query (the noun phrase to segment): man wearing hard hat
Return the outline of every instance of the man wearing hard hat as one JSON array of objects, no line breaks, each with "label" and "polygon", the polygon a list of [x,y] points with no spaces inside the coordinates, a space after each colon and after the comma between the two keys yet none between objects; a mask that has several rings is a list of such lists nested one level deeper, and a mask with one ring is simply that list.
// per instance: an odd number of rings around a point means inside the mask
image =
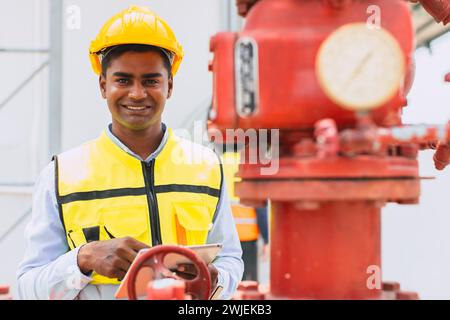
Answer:
[{"label": "man wearing hard hat", "polygon": [[[167,23],[147,8],[134,6],[117,14],[106,23],[90,46],[90,58],[95,73],[99,75],[100,90],[112,115],[112,122],[98,138],[59,155],[45,168],[36,184],[32,218],[26,230],[27,247],[24,259],[18,270],[19,297],[28,299],[111,299],[140,249],[163,244],[199,245],[209,243],[223,243],[223,249],[209,267],[213,286],[223,286],[222,298],[230,298],[243,274],[242,253],[223,181],[221,164],[213,151],[178,137],[162,123],[161,116],[167,99],[171,96],[174,77],[183,58],[183,50]],[[192,162],[192,154],[203,154],[200,161]]]}]

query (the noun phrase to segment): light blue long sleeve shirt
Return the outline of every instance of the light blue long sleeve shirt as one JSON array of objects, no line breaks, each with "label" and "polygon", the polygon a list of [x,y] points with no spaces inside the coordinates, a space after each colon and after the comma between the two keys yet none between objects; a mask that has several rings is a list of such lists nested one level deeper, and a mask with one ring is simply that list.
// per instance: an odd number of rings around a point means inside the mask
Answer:
[{"label": "light blue long sleeve shirt", "polygon": [[[77,263],[77,257],[79,248],[69,251],[65,233],[60,220],[55,190],[54,162],[51,162],[41,173],[35,185],[32,207],[32,217],[25,230],[26,246],[24,258],[17,271],[18,293],[20,299],[113,299],[119,285],[92,285],[88,283],[93,279],[81,273]],[[242,250],[237,233],[225,184],[223,182],[217,214],[207,238],[207,243],[223,243],[223,248],[213,263],[218,270],[218,285],[224,287],[220,299],[230,299],[242,277],[244,266],[241,258]],[[144,161],[111,133],[111,124],[106,130],[108,137],[123,150],[139,160]],[[168,131],[163,123],[164,135],[160,145],[145,161],[149,162],[156,158],[166,144],[168,137]]]}]

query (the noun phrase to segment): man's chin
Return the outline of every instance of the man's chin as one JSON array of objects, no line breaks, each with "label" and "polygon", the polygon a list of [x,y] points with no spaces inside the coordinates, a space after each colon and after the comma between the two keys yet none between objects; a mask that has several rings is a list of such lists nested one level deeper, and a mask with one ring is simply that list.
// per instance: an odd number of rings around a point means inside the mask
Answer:
[{"label": "man's chin", "polygon": [[120,123],[120,126],[123,127],[128,130],[135,132],[140,132],[145,131],[152,127],[156,125],[158,125],[158,121],[144,122],[126,122],[124,121]]},{"label": "man's chin", "polygon": [[147,130],[152,126],[147,124],[148,125],[127,125],[126,128],[131,131],[136,132],[142,132]]}]

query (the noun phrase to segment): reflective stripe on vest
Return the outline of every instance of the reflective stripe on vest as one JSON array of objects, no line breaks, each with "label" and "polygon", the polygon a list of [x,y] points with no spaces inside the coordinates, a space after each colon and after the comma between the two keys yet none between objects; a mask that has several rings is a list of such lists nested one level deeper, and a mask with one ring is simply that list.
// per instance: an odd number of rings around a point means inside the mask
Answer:
[{"label": "reflective stripe on vest", "polygon": [[251,225],[253,224],[257,224],[257,219],[253,218],[236,218],[234,219],[236,224],[247,224]]},{"label": "reflective stripe on vest", "polygon": [[240,241],[254,241],[258,239],[259,229],[258,230],[256,211],[254,208],[240,205],[236,204],[232,204],[232,211],[236,225],[237,230]]},{"label": "reflective stripe on vest", "polygon": [[[222,170],[219,160],[212,150],[178,137],[168,127],[169,133],[168,141],[158,156],[148,164],[133,157],[121,149],[103,132],[99,138],[55,157],[55,172],[57,200],[60,211],[60,217],[66,233],[68,245],[71,250],[88,242],[130,236],[150,246],[161,244],[170,244],[193,245],[204,244],[215,217],[222,183]],[[104,277],[94,273],[92,284],[118,284],[118,280]]]}]

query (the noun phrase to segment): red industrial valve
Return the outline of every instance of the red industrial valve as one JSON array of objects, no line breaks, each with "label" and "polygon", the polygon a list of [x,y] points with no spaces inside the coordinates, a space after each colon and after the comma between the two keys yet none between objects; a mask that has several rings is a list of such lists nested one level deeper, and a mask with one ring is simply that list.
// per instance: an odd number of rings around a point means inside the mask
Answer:
[{"label": "red industrial valve", "polygon": [[[318,0],[263,0],[254,5],[247,15],[244,29],[239,33],[225,32],[215,35],[211,40],[210,48],[214,55],[212,63],[214,96],[209,116],[209,128],[224,131],[229,128],[275,128],[288,131],[314,128],[316,122],[325,118],[333,118],[339,128],[356,125],[359,112],[370,112],[373,120],[377,125],[388,126],[401,124],[400,112],[406,103],[406,96],[411,85],[413,68],[414,34],[409,7],[406,2],[398,0],[351,1],[344,10],[335,9],[326,2]],[[383,14],[380,28],[371,27],[367,22],[370,17],[367,8],[371,6],[377,6]],[[328,1],[337,4],[350,2]]]},{"label": "red industrial valve", "polygon": [[10,290],[9,286],[0,286],[0,300],[12,300],[12,297],[10,293]]},{"label": "red industrial valve", "polygon": [[[149,282],[147,297],[155,299],[162,297],[165,299],[178,299],[182,296],[181,291],[185,294],[192,296],[193,299],[208,300],[211,289],[211,280],[208,268],[203,260],[194,252],[188,248],[174,245],[161,245],[149,249],[137,257],[129,271],[127,287],[128,289],[128,296],[130,300],[137,300],[136,287],[136,281],[141,268],[148,267],[153,270],[153,276],[154,280],[169,279],[173,279],[180,280],[177,282],[169,283],[170,290],[166,289],[158,291],[155,282]],[[165,258],[170,254],[175,254],[180,255],[188,259],[195,267],[197,273],[194,279],[186,280],[176,276],[165,264]],[[180,281],[185,282],[185,285],[180,286]]]},{"label": "red industrial valve", "polygon": [[[450,165],[450,144],[443,143],[439,143],[436,148],[436,151],[433,158],[434,160],[436,169],[441,170],[443,170],[449,163]],[[446,74],[445,79],[446,82],[450,82],[450,73]]]},{"label": "red industrial valve", "polygon": [[[405,0],[414,3],[420,3],[438,23],[443,22],[445,25],[450,22],[450,3],[446,0]],[[242,16],[246,16],[248,12],[254,4],[261,0],[235,0],[238,8],[238,13]],[[355,0],[322,0],[329,2],[327,3],[335,8],[341,8],[349,4]]]},{"label": "red industrial valve", "polygon": [[[244,204],[253,204],[271,200],[271,251],[270,292],[259,296],[259,286],[245,287],[240,297],[258,297],[281,299],[392,299],[418,298],[417,294],[401,292],[398,284],[392,285],[381,282],[381,210],[386,203],[413,204],[419,202],[420,182],[417,154],[420,147],[440,143],[435,158],[437,167],[442,168],[449,160],[450,123],[435,125],[407,126],[402,123],[401,112],[414,77],[414,31],[409,2],[399,0],[237,0],[239,13],[247,18],[242,31],[217,33],[211,40],[210,49],[214,56],[209,66],[213,76],[213,98],[208,120],[209,133],[216,143],[244,145],[238,174],[241,179],[235,185],[236,194]],[[242,131],[253,129],[270,129],[278,132],[279,144],[263,145],[260,140],[250,144],[245,135],[228,134],[230,128]],[[450,14],[449,0],[420,0],[423,5],[437,21],[448,22]],[[262,174],[268,163],[245,161],[256,150],[256,155],[271,154],[278,165],[271,174]]]}]

